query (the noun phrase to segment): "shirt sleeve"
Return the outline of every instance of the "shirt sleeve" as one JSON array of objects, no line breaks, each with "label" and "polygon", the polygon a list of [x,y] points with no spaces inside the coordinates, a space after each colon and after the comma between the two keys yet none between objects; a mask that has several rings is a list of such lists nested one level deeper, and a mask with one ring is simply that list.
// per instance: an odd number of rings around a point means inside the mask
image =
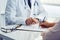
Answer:
[{"label": "shirt sleeve", "polygon": [[24,19],[21,17],[16,17],[16,13],[18,13],[16,9],[18,1],[19,0],[8,0],[7,2],[5,14],[6,14],[6,17],[8,21],[11,21],[17,24],[25,24],[25,19]]},{"label": "shirt sleeve", "polygon": [[44,8],[43,8],[41,3],[40,0],[35,0],[32,5],[31,16],[31,17],[36,18],[37,18],[42,21],[43,21],[44,17],[46,21],[47,13]]}]

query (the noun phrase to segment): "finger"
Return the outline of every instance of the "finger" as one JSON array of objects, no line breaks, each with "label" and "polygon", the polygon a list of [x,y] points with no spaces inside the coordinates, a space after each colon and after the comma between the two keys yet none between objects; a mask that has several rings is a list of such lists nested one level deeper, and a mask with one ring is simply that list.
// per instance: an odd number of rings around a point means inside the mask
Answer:
[{"label": "finger", "polygon": [[28,20],[29,24],[32,24],[33,22],[32,18],[31,18]]},{"label": "finger", "polygon": [[27,21],[25,22],[28,26],[29,24],[29,18],[25,20]]},{"label": "finger", "polygon": [[31,23],[31,21],[29,19],[27,23],[29,26]]},{"label": "finger", "polygon": [[42,25],[46,25],[43,23],[39,23],[40,27]]},{"label": "finger", "polygon": [[38,23],[40,22],[36,19],[32,19],[34,23]]},{"label": "finger", "polygon": [[34,21],[32,24],[36,24]]},{"label": "finger", "polygon": [[27,20],[27,25],[31,25],[32,24],[32,20]]},{"label": "finger", "polygon": [[28,20],[26,23],[26,25],[29,25],[30,24]]}]

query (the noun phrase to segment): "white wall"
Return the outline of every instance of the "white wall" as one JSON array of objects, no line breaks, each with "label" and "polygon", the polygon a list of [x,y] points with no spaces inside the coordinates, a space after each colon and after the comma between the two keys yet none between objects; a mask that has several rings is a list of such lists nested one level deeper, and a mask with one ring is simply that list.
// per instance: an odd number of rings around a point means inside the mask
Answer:
[{"label": "white wall", "polygon": [[44,3],[48,3],[51,4],[49,3],[54,4],[59,4],[60,6],[60,0],[41,0],[43,4]]},{"label": "white wall", "polygon": [[60,6],[48,5],[43,5],[43,6],[48,14],[49,17],[60,17]]}]

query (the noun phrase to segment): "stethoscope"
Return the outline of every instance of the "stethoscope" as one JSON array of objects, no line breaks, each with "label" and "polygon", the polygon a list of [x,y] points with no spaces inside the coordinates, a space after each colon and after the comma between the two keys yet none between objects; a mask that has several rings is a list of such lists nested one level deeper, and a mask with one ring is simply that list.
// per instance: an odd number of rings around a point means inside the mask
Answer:
[{"label": "stethoscope", "polygon": [[[38,2],[35,0],[34,4],[34,8],[36,6],[39,6]],[[38,13],[32,15],[37,16],[41,13],[38,12]]]},{"label": "stethoscope", "polygon": [[[25,0],[24,0],[24,4],[25,4],[24,8],[27,9],[28,6],[27,6],[28,0],[27,1]],[[38,2],[35,0],[34,5],[33,3],[34,8],[35,6],[39,6]],[[41,13],[38,12],[36,15],[35,13],[32,15],[37,16]],[[30,2],[31,2],[31,1],[30,0]],[[26,4],[26,2],[27,2],[27,3]]]},{"label": "stethoscope", "polygon": [[24,6],[25,10],[27,8],[26,5],[27,7],[26,1],[27,0],[24,0],[25,8]]},{"label": "stethoscope", "polygon": [[28,6],[27,6],[28,4],[31,10],[31,1],[27,0],[24,0],[24,2],[25,8],[24,6],[25,10]]},{"label": "stethoscope", "polygon": [[[26,0],[24,0],[25,8],[27,8],[26,5],[27,7],[28,0],[27,1],[27,2],[26,4]],[[34,6],[35,6],[36,3],[38,7],[38,2],[35,0],[33,7]],[[30,2],[31,4],[31,1]]]}]

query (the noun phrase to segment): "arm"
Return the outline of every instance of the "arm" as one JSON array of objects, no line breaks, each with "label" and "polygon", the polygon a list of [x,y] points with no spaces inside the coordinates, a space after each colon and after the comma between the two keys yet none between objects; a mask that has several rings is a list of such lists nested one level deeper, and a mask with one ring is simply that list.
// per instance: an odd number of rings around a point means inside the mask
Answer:
[{"label": "arm", "polygon": [[7,2],[6,9],[6,13],[5,11],[6,17],[7,19],[11,21],[17,23],[15,24],[20,24],[20,23],[24,24],[25,22],[25,20],[21,17],[16,17],[16,13],[18,13],[17,9],[16,11],[17,8],[16,8],[18,4],[17,5],[18,1],[19,0],[8,0]]},{"label": "arm", "polygon": [[43,21],[45,22],[41,22],[40,25],[42,28],[48,28],[53,27],[56,23],[55,22],[51,22],[51,23],[47,21]]},{"label": "arm", "polygon": [[[55,26],[50,28],[45,32],[42,33],[43,40],[51,40],[49,39],[54,40],[55,40],[59,39],[60,29],[60,22],[56,22]],[[55,36],[56,36],[56,37],[55,38]]]}]

